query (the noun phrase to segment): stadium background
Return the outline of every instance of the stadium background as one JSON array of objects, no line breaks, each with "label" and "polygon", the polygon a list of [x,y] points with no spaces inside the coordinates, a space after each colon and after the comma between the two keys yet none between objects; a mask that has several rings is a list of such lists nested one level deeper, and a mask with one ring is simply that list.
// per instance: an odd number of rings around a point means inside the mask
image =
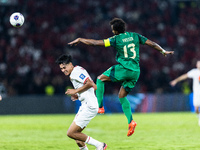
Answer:
[{"label": "stadium background", "polygon": [[[1,93],[4,99],[0,104],[2,114],[9,113],[29,113],[22,110],[29,107],[33,109],[41,106],[41,111],[28,111],[31,113],[60,113],[60,111],[54,111],[54,107],[60,99],[62,105],[58,105],[64,107],[66,100],[70,98],[63,95],[65,91],[72,84],[62,73],[59,68],[55,63],[56,58],[64,53],[68,53],[73,56],[75,65],[79,65],[85,68],[90,74],[94,81],[96,81],[96,77],[112,65],[116,63],[115,58],[115,52],[112,48],[94,47],[86,46],[81,44],[76,47],[71,47],[66,44],[75,38],[80,37],[99,39],[104,39],[113,36],[108,22],[113,18],[118,17],[123,18],[127,24],[127,31],[137,32],[158,43],[166,50],[174,50],[176,54],[165,58],[155,50],[147,46],[141,46],[140,51],[140,60],[141,74],[139,80],[131,94],[137,97],[137,93],[142,93],[144,96],[133,110],[142,111],[146,98],[154,111],[177,111],[189,110],[189,95],[191,92],[191,80],[185,81],[173,88],[168,84],[171,80],[195,67],[196,60],[200,59],[199,27],[200,25],[200,1],[178,0],[141,0],[125,1],[115,0],[109,1],[103,0],[99,1],[87,0],[42,0],[38,1],[32,0],[0,0],[0,83]],[[10,25],[9,20],[9,16],[14,12],[21,12],[25,18],[25,24],[20,28],[15,28]],[[115,100],[117,94],[119,89],[119,84],[108,83],[106,86],[106,94]],[[154,109],[162,106],[156,106],[159,99],[163,99],[162,104],[169,108],[160,110]],[[171,97],[175,101],[170,101],[165,104],[167,97]],[[17,112],[10,111],[17,105],[19,108]],[[43,106],[53,108],[46,112]],[[179,108],[183,99],[184,102],[183,107]],[[64,108],[62,112],[67,112],[68,108]],[[108,100],[109,104],[115,105]],[[171,109],[172,105],[177,107]],[[58,110],[62,110],[59,106]]]}]

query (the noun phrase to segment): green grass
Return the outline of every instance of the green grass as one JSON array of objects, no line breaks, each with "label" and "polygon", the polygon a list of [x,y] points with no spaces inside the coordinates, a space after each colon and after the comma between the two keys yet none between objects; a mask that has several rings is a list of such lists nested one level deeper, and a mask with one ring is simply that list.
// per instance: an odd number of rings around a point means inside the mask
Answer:
[{"label": "green grass", "polygon": [[[141,113],[137,113],[133,114],[134,119],[138,124],[134,133],[131,137],[127,137],[127,121],[124,114],[98,115],[92,120],[84,131],[88,135],[100,141],[106,142],[108,146],[107,150],[200,150],[200,126],[198,126],[197,118],[195,114],[188,112],[180,112],[178,113],[149,113],[145,114]],[[70,115],[65,114],[61,115],[12,115],[0,116],[0,150],[78,150],[78,148],[73,140],[67,137],[66,134],[67,130],[71,123],[75,115],[76,114]],[[89,150],[95,149],[95,147],[88,145]]]}]

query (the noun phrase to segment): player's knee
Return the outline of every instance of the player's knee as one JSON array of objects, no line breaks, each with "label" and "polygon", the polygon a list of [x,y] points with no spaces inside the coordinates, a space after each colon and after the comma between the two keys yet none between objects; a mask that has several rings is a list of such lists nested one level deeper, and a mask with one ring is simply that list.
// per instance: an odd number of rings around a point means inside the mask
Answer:
[{"label": "player's knee", "polygon": [[123,98],[127,96],[126,95],[122,93],[119,93],[118,96],[119,98]]},{"label": "player's knee", "polygon": [[122,95],[123,94],[118,94],[118,98],[123,98]]},{"label": "player's knee", "polygon": [[69,130],[68,129],[67,134],[68,137],[76,140],[78,137],[79,132],[73,132]]},{"label": "player's knee", "polygon": [[73,131],[72,133],[69,129],[67,132],[67,136],[70,138],[73,138],[74,137],[73,134],[74,136]]}]

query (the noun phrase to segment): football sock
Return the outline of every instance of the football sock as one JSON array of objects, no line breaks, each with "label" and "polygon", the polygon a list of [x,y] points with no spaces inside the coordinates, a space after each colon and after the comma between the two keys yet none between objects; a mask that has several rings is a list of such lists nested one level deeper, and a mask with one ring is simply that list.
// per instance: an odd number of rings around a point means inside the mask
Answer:
[{"label": "football sock", "polygon": [[126,97],[122,98],[119,98],[120,102],[122,106],[122,109],[124,113],[127,118],[128,122],[129,125],[133,119],[132,116],[132,114],[130,104],[130,103]]},{"label": "football sock", "polygon": [[100,142],[96,140],[91,137],[88,136],[85,142],[85,143],[95,146],[97,148],[100,144],[101,146],[101,142]]},{"label": "football sock", "polygon": [[104,88],[104,82],[99,79],[97,79],[96,84],[97,85],[96,96],[98,100],[99,108],[103,107],[103,102]]},{"label": "football sock", "polygon": [[80,150],[89,150],[86,145],[82,147],[79,147]]}]

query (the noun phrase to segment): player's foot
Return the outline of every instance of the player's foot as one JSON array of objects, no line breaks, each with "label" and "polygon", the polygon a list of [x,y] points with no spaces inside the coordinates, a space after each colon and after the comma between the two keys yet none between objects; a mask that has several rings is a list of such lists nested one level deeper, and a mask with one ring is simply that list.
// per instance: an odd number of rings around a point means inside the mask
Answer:
[{"label": "player's foot", "polygon": [[127,136],[131,136],[134,132],[135,128],[137,124],[136,122],[132,120],[130,124],[129,123],[129,127],[128,131]]},{"label": "player's foot", "polygon": [[102,108],[99,108],[98,113],[100,114],[104,114],[105,112],[105,111],[104,107],[100,107]]},{"label": "player's foot", "polygon": [[106,143],[102,143],[99,147],[98,146],[96,150],[106,150],[107,146],[107,144]]}]

